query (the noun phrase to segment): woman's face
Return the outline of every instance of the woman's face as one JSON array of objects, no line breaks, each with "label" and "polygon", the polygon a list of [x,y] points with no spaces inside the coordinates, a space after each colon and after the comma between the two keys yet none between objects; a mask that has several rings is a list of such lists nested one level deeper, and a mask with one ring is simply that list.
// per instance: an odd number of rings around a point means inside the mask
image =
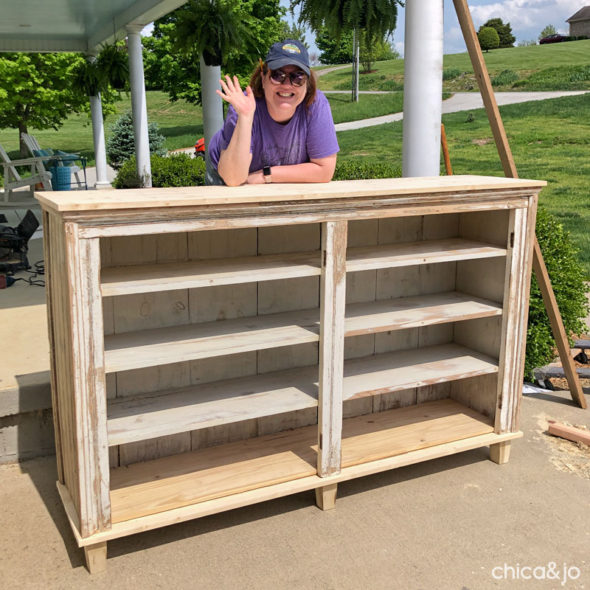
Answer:
[{"label": "woman's face", "polygon": [[[268,111],[272,119],[280,123],[289,121],[293,116],[298,105],[304,100],[307,90],[307,81],[299,87],[292,84],[290,79],[287,75],[282,83],[278,84],[270,79],[270,70],[262,77],[262,83]],[[291,65],[283,66],[278,69],[287,74],[302,71],[299,67]]]}]

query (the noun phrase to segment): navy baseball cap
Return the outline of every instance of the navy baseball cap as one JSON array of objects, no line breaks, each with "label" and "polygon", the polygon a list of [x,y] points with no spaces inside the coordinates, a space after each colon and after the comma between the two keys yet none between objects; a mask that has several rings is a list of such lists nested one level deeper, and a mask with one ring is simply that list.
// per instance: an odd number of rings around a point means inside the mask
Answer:
[{"label": "navy baseball cap", "polygon": [[295,65],[299,67],[308,75],[310,75],[309,60],[307,49],[299,40],[288,39],[281,42],[278,42],[272,45],[266,57],[266,63],[270,69],[275,70],[286,65]]}]

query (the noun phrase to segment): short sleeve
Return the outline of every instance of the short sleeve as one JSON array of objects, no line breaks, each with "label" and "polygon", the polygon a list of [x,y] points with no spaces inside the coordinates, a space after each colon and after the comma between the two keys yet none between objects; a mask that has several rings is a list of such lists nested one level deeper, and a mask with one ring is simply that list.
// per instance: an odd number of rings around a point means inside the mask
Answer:
[{"label": "short sleeve", "polygon": [[212,139],[208,148],[210,158],[213,165],[217,168],[221,152],[227,148],[233,135],[234,130],[237,123],[237,114],[233,107],[229,105],[227,115],[222,128],[216,132]]},{"label": "short sleeve", "polygon": [[315,159],[327,157],[336,153],[339,151],[335,128],[329,102],[323,93],[318,90],[316,94],[316,98],[309,108],[307,139],[307,152],[311,160]]}]

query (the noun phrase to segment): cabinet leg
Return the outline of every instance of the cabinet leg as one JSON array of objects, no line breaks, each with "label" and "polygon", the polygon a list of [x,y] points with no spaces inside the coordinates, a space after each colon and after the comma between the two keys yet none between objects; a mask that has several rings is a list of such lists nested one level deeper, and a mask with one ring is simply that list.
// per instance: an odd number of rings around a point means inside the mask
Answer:
[{"label": "cabinet leg", "polygon": [[329,510],[334,508],[336,499],[337,491],[337,484],[333,484],[319,488],[316,488],[316,503],[318,507],[322,510]]},{"label": "cabinet leg", "polygon": [[498,464],[504,464],[508,462],[510,454],[511,445],[511,441],[505,441],[499,443],[490,445],[490,460]]},{"label": "cabinet leg", "polygon": [[107,559],[107,542],[103,542],[84,547],[87,570],[92,574],[98,573],[106,571]]}]

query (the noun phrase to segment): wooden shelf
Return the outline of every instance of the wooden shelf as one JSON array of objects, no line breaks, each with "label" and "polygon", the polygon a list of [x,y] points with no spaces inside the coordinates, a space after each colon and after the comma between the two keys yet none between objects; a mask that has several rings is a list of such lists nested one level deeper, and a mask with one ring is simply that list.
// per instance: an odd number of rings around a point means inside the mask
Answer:
[{"label": "wooden shelf", "polygon": [[456,344],[441,345],[400,351],[345,361],[343,395],[344,400],[420,387],[498,372],[498,362],[492,358]]},{"label": "wooden shelf", "polygon": [[[316,475],[317,447],[317,426],[311,426],[293,430],[118,468],[111,471],[111,486],[112,520],[113,524],[252,490]],[[493,428],[489,419],[451,400],[447,399],[395,410],[352,418],[344,420],[342,450],[344,472],[348,467],[493,432]]]},{"label": "wooden shelf", "polygon": [[347,253],[346,272],[351,272],[385,268],[398,267],[463,260],[506,256],[506,249],[492,245],[458,238],[451,239],[420,241],[368,247],[350,248]]},{"label": "wooden shelf", "polygon": [[[108,445],[112,446],[224,424],[318,406],[318,366],[311,366],[200,385],[169,392],[111,400],[108,409]],[[344,400],[443,382],[497,372],[497,365],[493,359],[453,344],[390,353],[346,361],[343,390]]]},{"label": "wooden shelf", "polygon": [[215,382],[164,393],[117,399],[110,402],[108,409],[108,442],[111,446],[235,422],[318,406],[317,396],[318,366],[311,366]]},{"label": "wooden shelf", "polygon": [[103,296],[112,296],[136,293],[141,293],[225,285],[320,275],[320,251],[301,253],[190,261],[178,263],[152,264],[104,268],[101,275],[101,290]]},{"label": "wooden shelf", "polygon": [[[320,252],[257,256],[225,259],[201,260],[176,263],[154,264],[112,267],[103,269],[101,276],[101,291],[103,296],[109,296],[245,283],[321,275]],[[356,271],[479,258],[504,256],[507,250],[494,246],[457,238],[451,239],[425,241],[349,249],[347,256],[347,268],[349,272]]]},{"label": "wooden shelf", "polygon": [[494,302],[478,298],[458,292],[446,292],[435,294],[364,303],[350,304],[346,306],[345,335],[352,336],[392,330],[404,329],[443,323],[502,315],[502,306]]},{"label": "wooden shelf", "polygon": [[[308,310],[178,326],[113,335],[105,337],[105,369],[107,373],[177,362],[319,341],[319,309]],[[503,309],[496,303],[455,292],[349,305],[346,312],[345,335],[350,336],[500,315]]]},{"label": "wooden shelf", "polygon": [[319,338],[319,308],[301,311],[257,316],[236,319],[185,325],[112,335],[105,337],[105,369],[106,373],[212,357],[310,342],[317,342]]}]

